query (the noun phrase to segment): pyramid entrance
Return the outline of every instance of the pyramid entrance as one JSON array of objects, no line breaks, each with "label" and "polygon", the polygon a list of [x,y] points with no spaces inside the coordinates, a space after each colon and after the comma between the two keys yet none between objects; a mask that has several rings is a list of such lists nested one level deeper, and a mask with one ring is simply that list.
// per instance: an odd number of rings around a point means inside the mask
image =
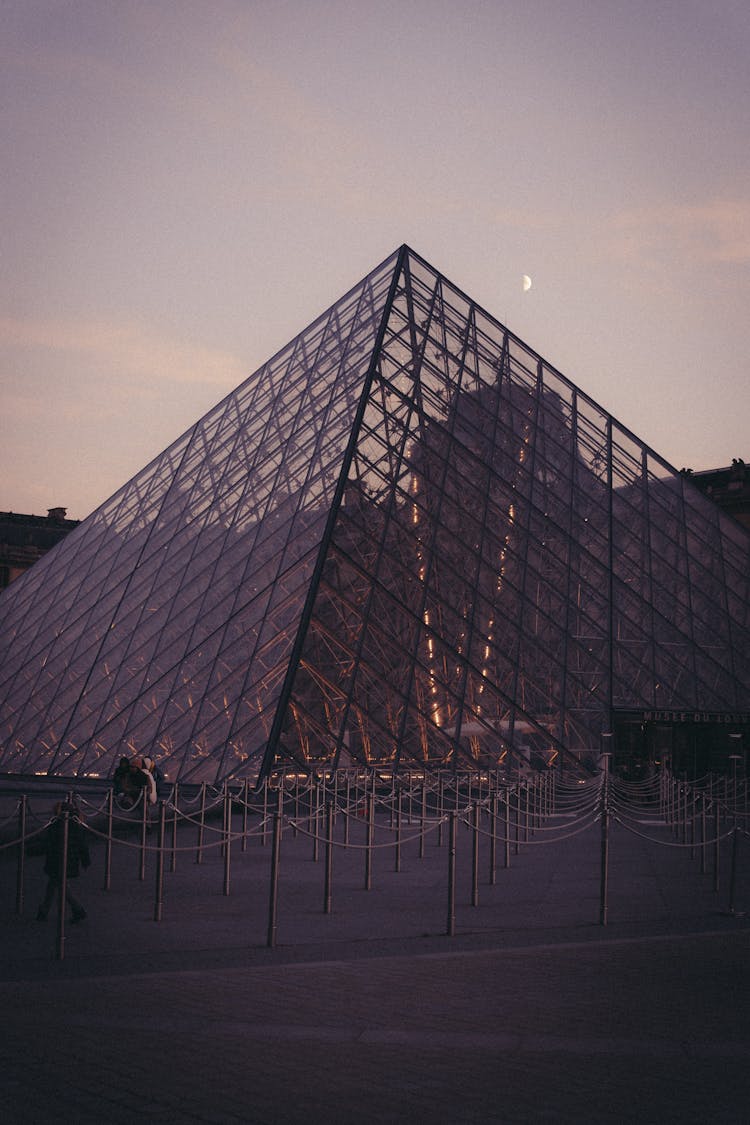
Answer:
[{"label": "pyramid entrance", "polygon": [[227,778],[352,765],[391,768],[592,769],[603,747],[631,754],[626,714],[701,712],[747,717],[750,694],[750,535],[603,408],[405,245],[379,266],[131,480],[0,597],[0,771],[109,778],[121,754],[148,754],[173,780],[219,782]]}]

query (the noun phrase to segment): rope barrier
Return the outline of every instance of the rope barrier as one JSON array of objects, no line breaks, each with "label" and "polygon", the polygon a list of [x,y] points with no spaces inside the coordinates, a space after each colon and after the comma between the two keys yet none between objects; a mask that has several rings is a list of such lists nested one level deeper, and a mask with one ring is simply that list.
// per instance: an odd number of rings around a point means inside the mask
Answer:
[{"label": "rope barrier", "polygon": [[[545,777],[538,783],[493,784],[491,779],[421,780],[407,784],[393,783],[376,790],[377,778],[370,776],[347,782],[345,801],[341,779],[309,779],[306,785],[266,787],[261,801],[256,790],[251,801],[246,783],[239,791],[225,784],[221,790],[205,785],[190,799],[175,786],[160,800],[157,842],[147,842],[145,833],[158,827],[149,817],[145,791],[126,809],[109,792],[102,806],[72,791],[69,797],[97,817],[107,814],[107,832],[76,818],[90,836],[107,844],[107,863],[114,845],[141,853],[140,878],[144,878],[146,855],[157,856],[157,897],[154,920],[162,920],[164,859],[183,853],[194,854],[200,864],[202,852],[220,849],[224,862],[224,895],[228,895],[231,846],[257,839],[265,845],[269,828],[273,824],[272,868],[278,880],[278,852],[283,839],[298,834],[315,842],[314,860],[320,846],[326,849],[326,912],[330,912],[332,850],[368,853],[365,889],[371,888],[372,853],[395,849],[398,872],[401,850],[419,843],[419,858],[423,859],[425,838],[438,832],[441,845],[443,828],[449,824],[455,865],[455,826],[461,822],[472,834],[473,906],[477,905],[479,840],[487,841],[490,848],[491,884],[495,882],[495,846],[505,847],[506,868],[511,847],[558,845],[601,826],[601,924],[607,924],[607,877],[610,821],[651,846],[701,852],[701,875],[707,851],[714,849],[714,890],[718,890],[719,846],[732,840],[730,905],[733,913],[738,839],[748,837],[747,811],[737,807],[738,793],[746,794],[746,786],[700,787],[665,773],[636,783],[601,774],[581,784],[570,785]],[[26,818],[33,816],[25,796],[14,812],[0,822],[0,828],[19,818],[19,836],[0,844],[0,852],[16,847],[22,853],[47,830],[54,817],[29,832]],[[177,845],[177,830],[199,829],[199,842]],[[365,843],[349,840],[349,823],[366,831]],[[129,840],[115,835],[125,823],[141,838]],[[336,838],[333,828],[339,815],[345,820],[345,839]],[[705,838],[705,818],[710,813],[713,823],[712,838]],[[19,856],[19,900],[22,905],[23,865]],[[164,842],[166,818],[170,817],[171,843]],[[700,801],[701,840],[694,839]],[[242,816],[242,831],[232,828],[232,818]],[[374,832],[391,837],[375,842]],[[664,838],[669,834],[682,834],[682,840]],[[248,829],[248,814],[258,820]]]},{"label": "rope barrier", "polygon": [[[553,839],[536,840],[532,838],[524,839],[522,846],[554,844],[575,837],[590,828],[600,820],[600,814],[596,813],[591,820],[586,823],[578,830],[574,832],[568,832]],[[475,830],[481,835],[491,840],[494,839],[496,843],[515,843],[515,838],[508,835],[500,836],[479,828]],[[465,820],[464,822],[470,827],[474,828],[474,825]]]},{"label": "rope barrier", "polygon": [[18,809],[17,809],[3,820],[0,820],[0,828],[4,827],[5,825],[17,820],[18,816]]},{"label": "rope barrier", "polygon": [[697,843],[684,843],[669,841],[659,840],[639,831],[614,814],[613,819],[632,834],[650,842],[661,846],[679,849],[688,849],[703,846],[711,846],[731,838],[735,832],[734,827],[726,833],[709,839],[703,840]]},{"label": "rope barrier", "polygon": [[[137,842],[133,842],[126,840],[118,839],[116,842],[118,846],[134,849],[140,852],[144,850],[148,853],[157,854],[160,850],[158,846],[154,847]],[[164,851],[194,853],[196,849],[195,844],[174,848],[170,845],[164,845]],[[108,835],[99,831],[88,825],[82,825],[95,838],[105,841],[110,839]],[[202,845],[203,850],[210,850],[223,845],[227,838],[225,834],[221,839]],[[242,838],[242,834],[231,836],[232,841]]]},{"label": "rope barrier", "polygon": [[6,850],[13,847],[18,847],[22,842],[27,843],[31,840],[41,835],[52,822],[54,817],[33,832],[28,832],[22,837],[18,837],[8,842],[0,844],[0,851]]},{"label": "rope barrier", "polygon": [[[382,850],[399,846],[399,841],[389,841],[377,844],[356,844],[318,836],[320,844],[326,844],[346,850],[361,851],[369,849]],[[289,821],[286,827],[296,827],[301,834],[311,839],[315,839],[315,833],[306,831],[293,821]],[[400,846],[420,839],[421,831],[408,838],[400,839]],[[439,821],[434,822],[430,831],[434,831],[440,824],[448,822],[448,816]]]},{"label": "rope barrier", "polygon": [[85,797],[74,791],[72,795],[73,800],[78,807],[86,806],[93,810],[94,815],[98,815],[104,812],[108,803],[108,793],[105,797],[101,805],[96,807]]}]

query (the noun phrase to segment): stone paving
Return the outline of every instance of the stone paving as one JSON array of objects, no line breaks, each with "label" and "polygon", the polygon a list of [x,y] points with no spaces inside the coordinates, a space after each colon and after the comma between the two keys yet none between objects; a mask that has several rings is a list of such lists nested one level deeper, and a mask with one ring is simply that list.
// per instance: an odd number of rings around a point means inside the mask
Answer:
[{"label": "stone paving", "polygon": [[446,937],[448,849],[433,830],[419,859],[418,828],[403,847],[400,872],[386,831],[377,831],[370,890],[365,890],[363,832],[355,829],[348,849],[333,850],[332,913],[324,913],[325,848],[314,861],[311,837],[285,832],[281,849],[276,946],[267,948],[271,842],[232,846],[229,876],[219,848],[211,844],[197,865],[193,829],[178,833],[175,869],[164,876],[162,921],[155,922],[155,852],[149,850],[142,880],[137,832],[119,838],[113,853],[110,890],[103,890],[104,844],[96,842],[91,870],[76,885],[90,916],[65,932],[64,960],[57,960],[55,920],[34,921],[43,882],[40,859],[26,859],[23,912],[16,914],[16,856],[3,852],[0,992],[6,1032],[1,1048],[4,1120],[15,1122],[245,1122],[269,1125],[364,1122],[635,1122],[742,1123],[750,1120],[750,1024],[747,967],[750,948],[748,853],[736,879],[733,912],[727,910],[728,853],[721,856],[720,887],[666,828],[654,844],[616,826],[611,833],[607,925],[600,925],[600,828],[597,824],[571,839],[546,847],[536,835],[521,844],[490,886],[487,840],[480,840],[478,902],[472,906],[472,832],[461,825],[457,836],[456,935]]}]

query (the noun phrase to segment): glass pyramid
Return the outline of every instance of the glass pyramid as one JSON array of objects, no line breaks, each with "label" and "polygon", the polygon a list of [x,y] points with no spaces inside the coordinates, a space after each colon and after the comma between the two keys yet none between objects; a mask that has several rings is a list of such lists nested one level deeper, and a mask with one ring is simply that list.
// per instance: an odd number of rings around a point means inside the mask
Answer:
[{"label": "glass pyramid", "polygon": [[750,699],[750,535],[626,429],[405,245],[161,454],[0,597],[0,771],[109,777],[121,754],[150,754],[172,780],[213,782],[277,768],[379,763],[391,767],[485,766],[516,762],[576,764],[613,730],[618,714],[657,711],[737,714]]}]

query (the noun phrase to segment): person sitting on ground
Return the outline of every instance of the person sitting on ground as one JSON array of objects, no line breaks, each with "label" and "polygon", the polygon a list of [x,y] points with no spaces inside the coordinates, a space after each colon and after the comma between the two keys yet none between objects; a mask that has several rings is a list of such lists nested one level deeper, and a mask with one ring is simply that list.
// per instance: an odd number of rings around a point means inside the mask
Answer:
[{"label": "person sitting on ground", "polygon": [[157,797],[163,796],[166,785],[166,780],[163,772],[153,758],[148,757],[144,757],[144,764],[154,779],[156,786]]},{"label": "person sitting on ground", "polygon": [[132,764],[132,769],[136,775],[134,779],[135,784],[144,790],[146,798],[149,804],[155,804],[157,799],[156,782],[146,763],[150,760],[146,758],[134,758]]},{"label": "person sitting on ground", "polygon": [[77,804],[59,801],[55,806],[55,816],[47,828],[44,840],[45,865],[44,871],[48,878],[45,894],[37,913],[37,921],[45,921],[55,896],[60,894],[62,881],[65,823],[66,813],[68,817],[68,830],[66,876],[66,902],[71,906],[73,922],[79,922],[87,917],[86,911],[71,889],[70,880],[79,876],[81,867],[87,869],[91,863],[88,845]]},{"label": "person sitting on ground", "polygon": [[164,779],[164,775],[158,764],[157,764],[153,758],[147,757],[143,759],[145,768],[152,774],[158,786]]},{"label": "person sitting on ground", "polygon": [[122,756],[116,769],[113,775],[113,788],[115,796],[126,798],[132,797],[132,783],[130,759],[126,756]]}]

